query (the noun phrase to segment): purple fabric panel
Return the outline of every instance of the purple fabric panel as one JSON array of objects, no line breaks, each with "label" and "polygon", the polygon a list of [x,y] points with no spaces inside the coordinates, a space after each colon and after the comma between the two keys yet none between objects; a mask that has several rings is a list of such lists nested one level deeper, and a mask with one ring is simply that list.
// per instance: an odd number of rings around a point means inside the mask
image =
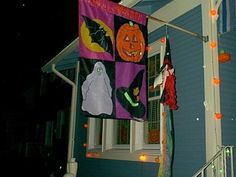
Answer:
[{"label": "purple fabric panel", "polygon": [[[86,16],[92,19],[98,19],[104,22],[113,32],[114,35],[114,18],[112,14],[107,13],[103,10],[90,5],[89,3],[83,0],[79,0],[80,4],[79,7],[81,8],[79,9],[80,13],[79,18],[79,30],[84,20],[82,16],[82,15]],[[83,44],[81,34],[79,31],[79,40],[80,42],[79,47],[80,57],[91,58],[109,61],[114,61],[114,54],[113,57],[108,53],[106,52],[94,52],[90,50]],[[114,42],[113,44],[113,51],[114,49]]]},{"label": "purple fabric panel", "polygon": [[[139,26],[142,26],[141,31],[146,34],[147,30],[146,27],[147,23],[147,19],[145,14],[139,12],[134,10],[112,2],[107,0],[79,0],[79,25],[78,23],[79,31],[79,52],[80,58],[83,58],[88,61],[93,61],[92,60],[104,62],[112,63],[114,67],[106,66],[105,64],[106,70],[108,75],[113,77],[109,79],[113,84],[113,94],[112,101],[114,108],[111,116],[108,112],[103,113],[115,118],[122,119],[133,119],[134,117],[146,120],[147,114],[147,92],[147,69],[145,59],[146,61],[146,54],[143,58],[143,61],[138,64],[130,62],[126,62],[118,60],[116,55],[115,48],[115,40],[116,36],[115,31],[121,27],[114,24],[115,19],[115,15],[126,19],[120,22],[124,23],[127,22],[132,21],[139,24]],[[142,109],[135,109],[135,106],[131,107],[132,111],[126,111],[127,108],[124,102],[120,101],[120,96],[118,101],[116,96],[114,96],[116,93],[116,89],[118,89],[118,95],[121,93],[118,88],[129,88],[136,75],[140,75],[141,72],[143,76],[141,89],[138,99],[138,106],[145,109],[141,115],[133,114],[139,112],[135,110],[144,110]],[[95,25],[94,35],[95,33],[96,35],[91,42],[87,31],[88,29],[92,30]],[[109,46],[107,51],[107,46],[103,44],[98,36],[102,36],[102,39],[108,39],[105,37],[109,36],[108,40]],[[106,51],[104,52],[98,47],[94,47],[94,42],[98,44]],[[91,116],[101,113],[91,113],[94,110],[90,111]],[[98,103],[105,104],[101,101],[105,101],[100,99]],[[101,86],[98,81],[95,85],[103,87]],[[96,117],[101,117],[105,115],[99,115]],[[125,98],[126,101],[130,99]],[[113,47],[113,52],[111,50]],[[140,80],[138,83],[142,82]],[[81,31],[82,25],[83,27]],[[144,70],[144,72],[140,70]],[[122,96],[125,94],[121,94]]]},{"label": "purple fabric panel", "polygon": [[135,10],[121,5],[113,2],[112,1],[104,0],[81,0],[79,1],[80,3],[83,1],[90,5],[100,9],[104,12],[110,13],[111,14],[115,14],[131,20],[141,24],[146,25],[147,19],[147,15],[143,13],[139,12]]},{"label": "purple fabric panel", "polygon": [[[120,62],[116,62],[116,67],[115,65],[116,71],[115,75],[116,81],[115,80],[116,88],[116,89],[120,87],[129,87],[134,78],[138,72],[142,69],[144,69],[145,71],[143,76],[141,92],[140,93],[140,97],[143,104],[147,107],[147,102],[146,81],[146,66],[132,63]],[[121,118],[129,118],[131,119],[130,115],[120,104],[116,99],[116,117]],[[144,117],[145,119],[146,117],[146,112]]]}]

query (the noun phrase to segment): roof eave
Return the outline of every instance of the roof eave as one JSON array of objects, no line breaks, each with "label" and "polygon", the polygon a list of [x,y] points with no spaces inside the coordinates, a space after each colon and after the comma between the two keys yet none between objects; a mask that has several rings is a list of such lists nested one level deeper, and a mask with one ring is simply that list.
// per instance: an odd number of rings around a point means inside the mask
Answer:
[{"label": "roof eave", "polygon": [[79,44],[79,37],[78,37],[74,40],[68,45],[60,52],[47,63],[42,67],[42,71],[44,72],[48,72],[51,68],[52,64],[56,64],[62,60],[68,55],[74,51],[75,50],[76,50]]}]

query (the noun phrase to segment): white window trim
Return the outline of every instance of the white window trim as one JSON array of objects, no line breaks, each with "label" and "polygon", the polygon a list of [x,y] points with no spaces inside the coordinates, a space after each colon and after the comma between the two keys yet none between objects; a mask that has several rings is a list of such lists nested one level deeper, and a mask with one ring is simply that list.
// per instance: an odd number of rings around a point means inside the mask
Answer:
[{"label": "white window trim", "polygon": [[[145,154],[146,158],[145,162],[155,162],[155,159],[160,155],[161,149],[161,144],[144,144],[144,122],[138,122],[131,119],[130,126],[130,144],[126,145],[113,145],[113,137],[114,119],[103,119],[102,145],[95,145],[95,125],[96,119],[90,117],[88,123],[89,127],[87,133],[87,144],[86,148],[87,154],[91,154],[87,157],[93,158],[104,159],[121,160],[136,161],[140,161],[140,156]],[[161,62],[162,64],[164,56],[165,50],[165,43],[159,40],[149,45],[151,49],[149,52],[148,58],[158,53],[160,53]],[[162,120],[160,120],[160,142],[162,142]]]}]

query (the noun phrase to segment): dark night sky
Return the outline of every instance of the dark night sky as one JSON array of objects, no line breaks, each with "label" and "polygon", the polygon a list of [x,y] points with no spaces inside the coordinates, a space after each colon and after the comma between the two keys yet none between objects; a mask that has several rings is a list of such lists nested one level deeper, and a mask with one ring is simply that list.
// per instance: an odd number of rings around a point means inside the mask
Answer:
[{"label": "dark night sky", "polygon": [[[40,78],[42,74],[41,67],[50,60],[78,36],[78,0],[9,0],[1,3],[1,53],[0,86],[1,90],[0,95],[1,104],[0,119],[0,138],[2,142],[0,149],[0,158],[3,164],[2,168],[8,172],[13,169],[8,176],[31,176],[31,171],[38,171],[33,176],[37,177],[45,177],[45,174],[41,175],[42,167],[44,163],[37,160],[23,162],[20,155],[17,160],[18,148],[17,143],[30,140],[29,136],[33,136],[35,132],[34,126],[30,127],[41,118],[39,109],[29,108],[30,104],[34,105],[36,101],[32,97],[33,93],[39,94],[40,82]],[[14,164],[11,163],[12,159],[14,159]]]},{"label": "dark night sky", "polygon": [[[22,92],[38,81],[41,73],[41,67],[58,53],[78,36],[78,0],[10,0],[3,3],[4,11],[2,15],[3,23],[1,26],[2,34],[2,61],[2,67],[0,71],[1,77],[1,90],[3,90],[1,96],[5,98],[4,101],[9,101]],[[115,2],[120,2],[120,0],[112,0]]]},{"label": "dark night sky", "polygon": [[[78,0],[11,0],[2,2],[1,19],[1,51],[0,88],[1,88],[0,95],[1,104],[0,108],[0,138],[2,142],[0,149],[0,159],[4,164],[3,169],[15,169],[7,176],[19,176],[21,171],[23,176],[31,176],[33,175],[28,172],[30,168],[35,169],[40,172],[39,168],[43,165],[35,162],[23,162],[21,156],[17,157],[19,150],[19,144],[31,140],[35,133],[34,124],[41,120],[40,111],[37,107],[35,95],[39,96],[40,78],[42,74],[41,67],[76,38],[78,33],[77,29],[78,9]],[[14,159],[14,164],[10,165],[6,160]],[[27,171],[30,175],[25,175]],[[45,174],[39,177],[45,177]],[[35,173],[33,176],[37,177]],[[38,166],[37,168],[32,166]]]},{"label": "dark night sky", "polygon": [[[22,95],[35,84],[39,84],[42,73],[41,68],[44,65],[69,44],[78,36],[78,0],[10,0],[2,2],[1,21],[1,46],[2,56],[1,56],[0,83],[1,93],[0,91],[1,105],[1,109],[6,112],[13,111],[22,107]],[[119,2],[119,0],[114,0],[114,2]]]},{"label": "dark night sky", "polygon": [[1,95],[7,100],[12,99],[38,81],[41,73],[41,67],[77,37],[78,0],[18,0],[7,2],[4,14],[2,15],[3,21],[2,30],[3,28],[2,37],[2,61],[1,78],[1,87],[3,91]]},{"label": "dark night sky", "polygon": [[[1,103],[0,110],[0,138],[2,141],[2,145],[0,148],[0,159],[7,165],[2,168],[8,168],[8,163],[4,162],[13,157],[17,165],[14,168],[18,174],[10,174],[14,176],[18,175],[20,171],[23,173],[29,169],[28,162],[17,164],[17,160],[22,161],[18,145],[32,140],[35,136],[35,125],[44,121],[49,118],[53,117],[45,108],[51,109],[54,105],[45,104],[39,96],[40,86],[40,82],[42,74],[41,67],[49,61],[72,41],[77,37],[78,33],[77,21],[78,17],[78,0],[12,0],[1,6],[4,7],[1,24],[1,50],[0,89],[1,87],[0,96]],[[50,115],[45,116],[46,113]],[[41,167],[43,165],[37,165]]]}]

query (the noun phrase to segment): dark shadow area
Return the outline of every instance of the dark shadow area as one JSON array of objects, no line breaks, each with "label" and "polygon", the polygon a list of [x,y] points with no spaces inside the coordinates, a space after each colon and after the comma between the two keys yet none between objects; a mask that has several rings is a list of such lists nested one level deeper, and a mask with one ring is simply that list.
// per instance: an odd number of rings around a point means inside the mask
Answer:
[{"label": "dark shadow area", "polygon": [[1,89],[0,96],[1,100],[0,123],[0,137],[2,141],[0,148],[0,159],[4,172],[7,176],[42,177],[54,176],[59,177],[64,175],[67,156],[68,132],[68,122],[71,93],[71,87],[66,84],[59,79],[47,74],[42,73],[41,68],[44,65],[78,36],[77,19],[78,15],[78,0],[67,1],[65,0],[59,1],[53,0],[49,1],[43,0],[39,1],[23,0],[18,1],[9,1],[3,2],[2,6],[4,10],[2,17],[2,57],[2,66],[0,72],[1,76],[0,85]]}]

